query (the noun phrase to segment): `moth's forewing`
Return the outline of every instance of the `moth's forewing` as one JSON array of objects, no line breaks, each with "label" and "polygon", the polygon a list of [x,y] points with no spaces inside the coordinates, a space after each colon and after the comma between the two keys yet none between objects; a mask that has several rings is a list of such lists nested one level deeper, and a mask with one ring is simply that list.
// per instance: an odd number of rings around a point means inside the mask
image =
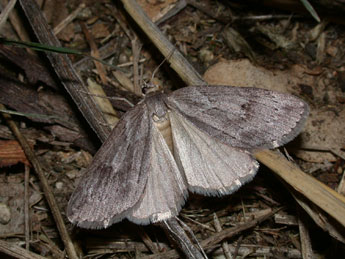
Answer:
[{"label": "moth's forewing", "polygon": [[141,198],[148,179],[148,170],[150,166],[150,157],[152,148],[152,121],[149,117],[149,113],[145,103],[140,103],[124,115],[114,129],[109,137],[102,146],[95,156],[91,164],[82,177],[76,189],[70,199],[67,210],[67,216],[71,222],[85,228],[104,228],[126,217],[134,206]]},{"label": "moth's forewing", "polygon": [[221,142],[215,138],[209,136],[197,128],[190,122],[177,112],[171,111],[169,114],[173,136],[174,152],[175,159],[180,169],[186,176],[188,184],[188,189],[193,192],[206,195],[223,195],[232,193],[245,183],[253,179],[259,165],[249,152],[238,148],[234,148]]},{"label": "moth's forewing", "polygon": [[190,86],[173,92],[168,96],[167,101],[169,108],[180,113],[185,118],[191,122],[198,128],[211,137],[213,137],[230,146],[248,149],[274,148],[284,144],[296,137],[303,126],[309,112],[308,105],[300,99],[289,94],[285,94],[257,88],[222,86]]},{"label": "moth's forewing", "polygon": [[161,134],[155,126],[153,126],[152,135],[152,147],[150,165],[148,172],[148,180],[143,197],[138,203],[128,217],[129,220],[139,224],[147,224],[168,219],[172,217],[177,216],[180,210],[183,205],[188,194],[187,185],[185,179],[179,170],[169,149],[164,139]]}]

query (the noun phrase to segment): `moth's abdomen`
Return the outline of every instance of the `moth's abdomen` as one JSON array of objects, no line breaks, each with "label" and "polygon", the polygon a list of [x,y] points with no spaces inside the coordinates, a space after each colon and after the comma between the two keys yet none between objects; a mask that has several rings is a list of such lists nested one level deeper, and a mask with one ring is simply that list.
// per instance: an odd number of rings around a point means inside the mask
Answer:
[{"label": "moth's abdomen", "polygon": [[153,120],[154,124],[154,125],[159,131],[162,135],[171,152],[172,152],[173,155],[173,146],[171,129],[170,120],[168,113],[168,109],[165,103],[166,95],[158,92],[148,97],[146,97],[145,102],[147,106],[150,113],[151,119]]},{"label": "moth's abdomen", "polygon": [[161,117],[159,120],[152,119],[154,120],[154,124],[162,135],[172,154],[174,154],[173,144],[171,127],[170,120],[168,113],[164,116],[163,120]]}]

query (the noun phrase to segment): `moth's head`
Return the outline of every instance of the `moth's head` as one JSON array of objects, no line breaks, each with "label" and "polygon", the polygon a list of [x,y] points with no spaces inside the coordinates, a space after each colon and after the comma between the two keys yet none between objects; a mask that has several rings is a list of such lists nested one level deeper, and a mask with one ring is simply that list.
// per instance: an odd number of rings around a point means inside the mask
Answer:
[{"label": "moth's head", "polygon": [[153,79],[149,83],[145,82],[144,83],[142,87],[142,91],[144,95],[147,95],[154,92],[161,92],[163,91],[163,87],[161,85],[158,81]]}]

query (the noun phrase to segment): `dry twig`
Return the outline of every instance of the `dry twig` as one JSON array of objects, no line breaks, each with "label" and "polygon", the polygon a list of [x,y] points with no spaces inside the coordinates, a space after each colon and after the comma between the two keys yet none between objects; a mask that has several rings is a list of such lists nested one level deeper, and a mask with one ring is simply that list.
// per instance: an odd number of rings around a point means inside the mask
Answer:
[{"label": "dry twig", "polygon": [[25,169],[24,186],[24,218],[25,224],[24,222],[25,236],[25,247],[28,251],[29,250],[30,232],[30,217],[29,212],[30,214],[29,208],[30,204],[29,203],[29,184],[30,170],[29,166],[25,165]]},{"label": "dry twig", "polygon": [[[45,196],[50,208],[54,218],[62,240],[64,243],[67,252],[70,258],[74,259],[78,258],[76,251],[69,235],[66,228],[64,221],[60,212],[56,201],[53,193],[39,161],[31,147],[24,136],[21,133],[13,120],[11,120],[11,116],[7,114],[2,114],[13,133],[16,137],[20,143],[28,159],[31,163],[34,168],[41,183]],[[0,103],[1,110],[6,108]]]},{"label": "dry twig", "polygon": [[12,243],[1,240],[0,241],[0,252],[4,253],[14,258],[25,259],[42,259],[46,258],[24,249],[19,246]]},{"label": "dry twig", "polygon": [[[101,140],[104,141],[108,136],[111,130],[107,124],[103,114],[98,108],[94,100],[89,96],[82,93],[84,92],[88,92],[86,87],[79,76],[76,72],[70,60],[66,55],[54,53],[47,53],[47,56],[61,82],[74,101],[77,106],[85,118]],[[32,0],[20,0],[20,3],[37,37],[41,43],[56,47],[61,46],[60,42],[52,32],[36,2]]]}]

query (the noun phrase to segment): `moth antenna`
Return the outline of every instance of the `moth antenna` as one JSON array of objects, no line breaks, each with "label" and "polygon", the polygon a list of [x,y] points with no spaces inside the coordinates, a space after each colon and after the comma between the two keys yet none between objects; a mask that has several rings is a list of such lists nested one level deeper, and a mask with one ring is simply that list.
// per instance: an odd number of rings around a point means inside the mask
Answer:
[{"label": "moth antenna", "polygon": [[175,50],[175,47],[168,55],[168,56],[164,58],[162,62],[156,67],[152,74],[151,81],[151,83],[154,77],[155,73],[157,73],[158,69],[168,60],[170,59],[170,58],[173,54]]},{"label": "moth antenna", "polygon": [[142,89],[147,88],[148,90],[142,92],[145,92],[146,95],[147,93],[157,91],[157,87],[158,88],[153,82],[154,77],[157,72],[159,69],[164,63],[165,62],[170,59],[170,58],[173,54],[175,49],[173,49],[169,54],[168,56],[164,58],[162,62],[157,66],[153,72],[150,80],[149,83],[148,83],[144,81],[142,85]]},{"label": "moth antenna", "polygon": [[86,91],[81,90],[77,90],[77,91],[88,95],[91,96],[107,99],[111,100],[122,101],[127,103],[130,107],[134,107],[135,105],[126,98],[122,97],[108,96],[101,95],[97,94],[93,94]]},{"label": "moth antenna", "polygon": [[143,85],[145,84],[145,81],[143,79],[144,71],[143,66],[144,65],[140,64],[139,69],[140,77],[139,75],[140,81],[140,87],[141,85],[143,89]]}]

